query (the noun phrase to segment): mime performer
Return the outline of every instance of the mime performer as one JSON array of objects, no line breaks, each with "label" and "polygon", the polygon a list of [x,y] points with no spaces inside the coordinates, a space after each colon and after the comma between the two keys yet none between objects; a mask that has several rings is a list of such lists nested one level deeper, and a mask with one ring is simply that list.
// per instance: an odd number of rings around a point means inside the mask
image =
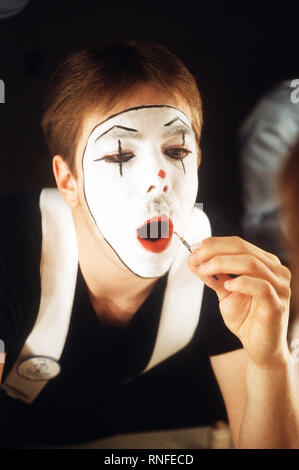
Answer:
[{"label": "mime performer", "polygon": [[[299,427],[290,357],[286,338],[290,295],[290,272],[276,257],[236,236],[221,236],[211,218],[196,206],[200,154],[199,143],[202,124],[201,100],[195,80],[178,58],[161,46],[124,41],[101,48],[89,48],[75,53],[60,65],[52,78],[46,99],[42,125],[53,160],[53,169],[58,189],[49,188],[33,194],[9,196],[1,201],[0,308],[0,336],[5,345],[1,398],[1,445],[59,445],[82,442],[123,432],[124,424],[118,410],[126,410],[125,391],[129,388],[137,407],[138,376],[149,376],[163,364],[169,365],[192,344],[209,359],[224,399],[235,446],[241,448],[293,448],[298,446]],[[191,254],[179,237],[191,245]],[[127,422],[125,431],[134,431]]]}]

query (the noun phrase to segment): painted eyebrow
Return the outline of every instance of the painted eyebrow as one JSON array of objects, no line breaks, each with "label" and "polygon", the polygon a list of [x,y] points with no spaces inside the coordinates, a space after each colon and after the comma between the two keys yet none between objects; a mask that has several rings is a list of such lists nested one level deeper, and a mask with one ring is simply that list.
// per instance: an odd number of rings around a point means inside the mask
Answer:
[{"label": "painted eyebrow", "polygon": [[118,137],[120,138],[126,136],[128,133],[130,136],[130,133],[138,133],[138,130],[136,129],[126,127],[118,125],[114,125],[116,126],[113,126],[109,129],[104,132],[99,136],[95,139],[95,143],[96,142],[102,137],[108,133],[113,131],[115,129],[119,129],[119,131],[117,131],[113,132],[114,136],[114,137]]},{"label": "painted eyebrow", "polygon": [[169,127],[163,134],[162,137],[167,137],[179,135],[193,135],[194,133],[193,131],[189,126],[180,124],[181,123],[178,123],[173,126]]},{"label": "painted eyebrow", "polygon": [[177,117],[173,119],[172,120],[165,124],[164,123],[164,127],[170,126],[175,123],[175,122],[180,121],[182,125],[188,128],[188,129],[192,131],[192,130],[189,125],[184,122],[180,117]]}]

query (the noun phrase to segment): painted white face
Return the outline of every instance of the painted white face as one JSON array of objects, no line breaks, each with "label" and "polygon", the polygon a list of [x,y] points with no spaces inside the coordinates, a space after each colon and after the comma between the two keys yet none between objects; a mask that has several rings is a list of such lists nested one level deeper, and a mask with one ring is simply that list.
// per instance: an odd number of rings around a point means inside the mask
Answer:
[{"label": "painted white face", "polygon": [[188,117],[178,109],[167,105],[150,105],[128,109],[107,119],[95,127],[89,137],[82,159],[84,192],[87,205],[97,227],[103,237],[122,261],[132,272],[141,277],[148,278],[160,277],[168,271],[176,255],[180,243],[173,231],[183,235],[196,199],[198,186],[197,169],[197,150],[195,136]]}]

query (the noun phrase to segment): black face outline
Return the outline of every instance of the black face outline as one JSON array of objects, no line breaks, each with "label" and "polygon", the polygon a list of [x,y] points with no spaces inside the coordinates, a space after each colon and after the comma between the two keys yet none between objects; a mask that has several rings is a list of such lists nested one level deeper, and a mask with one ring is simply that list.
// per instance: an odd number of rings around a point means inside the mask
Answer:
[{"label": "black face outline", "polygon": [[[133,110],[137,110],[147,108],[170,108],[180,112],[185,115],[188,120],[189,120],[188,116],[176,107],[168,105],[143,105],[129,108],[125,110],[110,116],[101,122],[95,125],[91,131],[87,139],[83,152],[81,160],[82,172],[84,176],[84,168],[83,163],[85,154],[89,139],[91,135],[97,127],[116,116]],[[83,175],[83,191],[85,202],[91,217],[94,222],[95,226],[98,228],[99,232],[105,241],[115,253],[117,257],[128,270],[138,277],[142,279],[157,279],[157,277],[146,277],[142,276],[131,269],[123,260],[108,240],[104,236],[99,227],[93,215],[88,203],[86,195],[85,186],[85,179]],[[158,277],[165,277],[168,273],[170,268]],[[181,118],[175,118],[176,120]]]},{"label": "black face outline", "polygon": [[[119,115],[124,114],[131,111],[149,108],[168,108],[176,110],[185,115],[188,120],[189,120],[188,116],[182,111],[177,108],[173,106],[167,105],[144,105],[140,106],[132,107],[118,113],[116,113],[112,115],[100,122],[95,125],[90,132],[87,139],[86,143],[84,147],[81,161],[82,169],[83,171],[83,164],[84,156],[89,139],[95,129],[109,120]],[[170,125],[177,120],[181,118],[177,117],[165,125],[166,126]],[[124,128],[127,130],[130,130],[134,132],[138,130],[128,128]],[[193,131],[183,120],[182,122],[193,132]],[[113,126],[110,130],[115,127],[123,127],[121,126]]]},{"label": "black face outline", "polygon": [[99,136],[95,139],[94,143],[95,143],[102,137],[106,134],[110,132],[111,131],[116,128],[124,130],[127,132],[138,132],[138,130],[137,129],[129,128],[124,126],[118,125],[114,125],[116,126],[113,126],[104,132]]}]

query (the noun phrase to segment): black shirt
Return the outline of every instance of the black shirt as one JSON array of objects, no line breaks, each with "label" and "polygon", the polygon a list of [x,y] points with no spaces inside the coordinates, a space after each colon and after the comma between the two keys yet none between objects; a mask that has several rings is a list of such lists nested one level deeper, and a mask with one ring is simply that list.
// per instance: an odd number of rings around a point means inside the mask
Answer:
[{"label": "black shirt", "polygon": [[[155,342],[167,275],[158,280],[149,296],[126,326],[114,327],[103,325],[93,310],[82,274],[79,268],[75,295],[69,330],[60,361],[61,373],[50,381],[32,404],[27,404],[7,396],[4,391],[0,391],[0,408],[1,418],[0,447],[24,445],[61,445],[87,441],[119,433],[210,424],[214,420],[225,417],[225,411],[209,362],[209,356],[226,352],[242,347],[241,343],[225,326],[219,311],[216,294],[210,288],[205,288],[199,323],[192,341],[187,347],[145,374],[139,375],[150,359]],[[0,338],[4,341],[7,358],[2,381],[16,360],[33,326],[38,312],[40,295],[40,280],[39,269],[41,245],[41,220],[39,208],[39,192],[4,197],[0,204]],[[213,235],[223,236],[232,234],[214,216],[209,215]]]}]

